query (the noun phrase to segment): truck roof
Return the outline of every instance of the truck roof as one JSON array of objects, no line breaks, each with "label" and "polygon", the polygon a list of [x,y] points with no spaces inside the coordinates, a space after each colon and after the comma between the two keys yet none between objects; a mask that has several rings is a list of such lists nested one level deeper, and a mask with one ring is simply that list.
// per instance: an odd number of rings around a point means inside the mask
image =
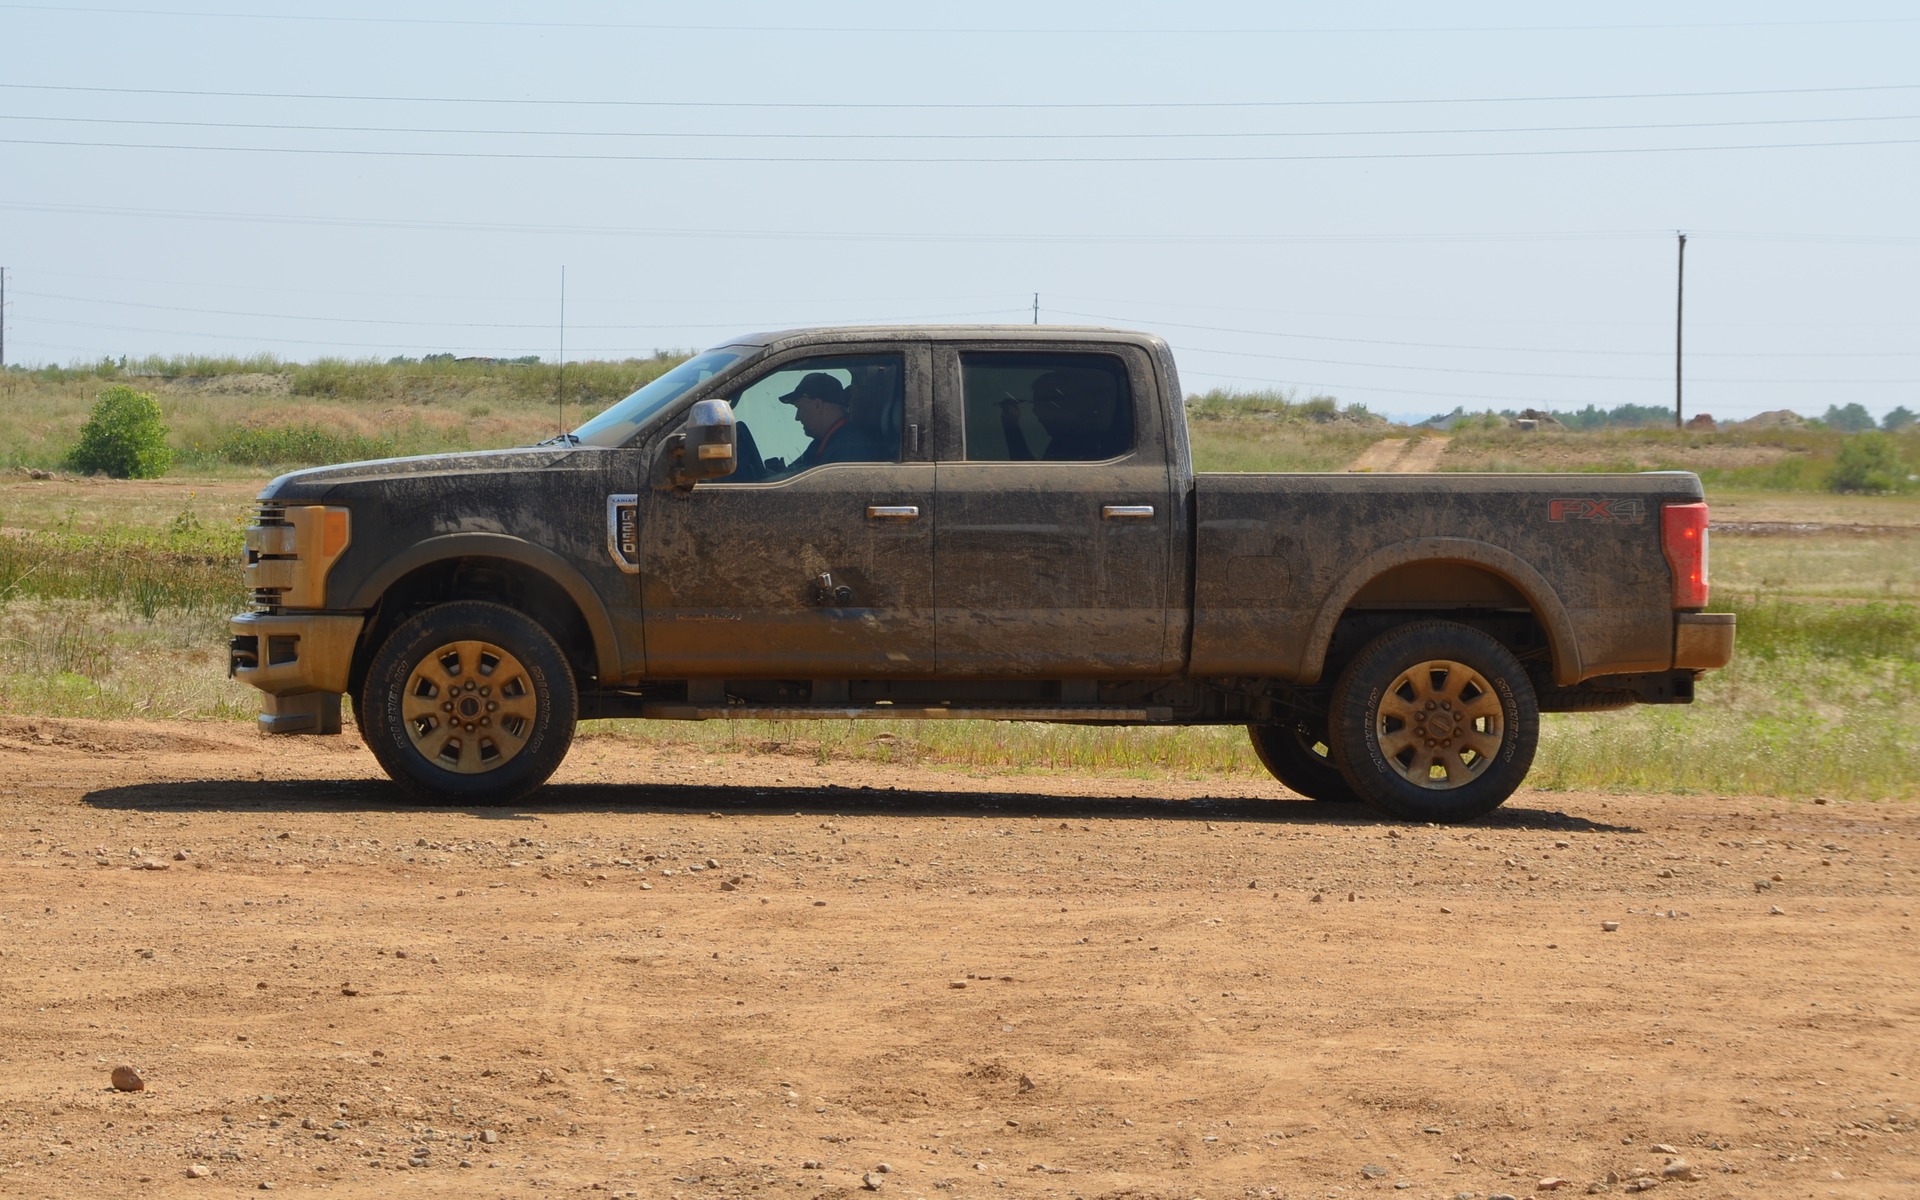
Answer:
[{"label": "truck roof", "polygon": [[1103,326],[1080,325],[984,324],[904,324],[810,327],[748,334],[727,340],[724,344],[773,348],[789,343],[815,344],[837,342],[862,342],[925,339],[1041,342],[1056,341],[1084,341],[1095,335],[1100,340],[1138,345],[1152,350],[1166,350],[1165,340],[1154,334]]}]

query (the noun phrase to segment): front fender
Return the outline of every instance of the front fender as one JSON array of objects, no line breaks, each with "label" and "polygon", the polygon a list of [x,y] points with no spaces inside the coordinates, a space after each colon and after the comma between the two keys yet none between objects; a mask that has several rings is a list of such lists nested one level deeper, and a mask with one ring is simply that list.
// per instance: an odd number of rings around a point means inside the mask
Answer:
[{"label": "front fender", "polygon": [[491,558],[513,562],[543,574],[561,587],[582,614],[592,636],[599,677],[603,680],[618,680],[621,670],[620,649],[613,625],[600,596],[575,567],[549,549],[517,537],[490,532],[462,532],[427,538],[389,559],[332,607],[357,611],[370,610],[392,586],[407,575],[435,563],[462,558]]}]

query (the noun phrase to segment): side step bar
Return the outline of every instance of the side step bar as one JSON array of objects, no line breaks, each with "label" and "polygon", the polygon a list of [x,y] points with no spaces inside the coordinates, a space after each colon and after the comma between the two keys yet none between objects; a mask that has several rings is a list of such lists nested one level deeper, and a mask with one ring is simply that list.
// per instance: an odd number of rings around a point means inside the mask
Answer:
[{"label": "side step bar", "polygon": [[642,703],[638,715],[647,719],[674,720],[745,720],[881,719],[902,720],[979,720],[1140,724],[1172,721],[1171,707],[1121,708],[1090,706],[1014,706],[982,707],[887,704],[830,706],[722,705],[695,704],[673,701]]}]

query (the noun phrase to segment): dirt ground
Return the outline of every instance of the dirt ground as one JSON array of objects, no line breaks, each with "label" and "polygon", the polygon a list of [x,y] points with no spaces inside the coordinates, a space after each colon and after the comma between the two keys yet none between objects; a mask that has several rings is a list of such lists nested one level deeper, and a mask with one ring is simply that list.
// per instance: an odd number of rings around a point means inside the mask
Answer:
[{"label": "dirt ground", "polygon": [[[617,1195],[1168,1197],[1527,1196],[1644,1189],[1685,1197],[1887,1197],[1920,1194],[1920,969],[1913,930],[1920,824],[1912,807],[1526,791],[1488,821],[1466,828],[1397,827],[1250,784],[948,772],[770,756],[659,755],[612,738],[583,739],[553,787],[516,811],[405,807],[353,738],[263,740],[241,725],[0,719],[0,1196],[227,1196],[266,1189],[367,1196]],[[145,1077],[142,1092],[110,1088],[120,1064]]]}]

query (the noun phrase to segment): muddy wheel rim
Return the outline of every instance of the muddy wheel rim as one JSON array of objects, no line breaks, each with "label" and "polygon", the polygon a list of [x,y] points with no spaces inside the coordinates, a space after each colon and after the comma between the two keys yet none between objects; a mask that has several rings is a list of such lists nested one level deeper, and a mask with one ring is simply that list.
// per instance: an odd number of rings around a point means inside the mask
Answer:
[{"label": "muddy wheel rim", "polygon": [[412,744],[426,760],[446,770],[463,774],[481,774],[501,768],[520,753],[535,728],[539,700],[524,665],[508,651],[485,641],[464,640],[447,643],[421,658],[409,676],[402,702],[402,713]]},{"label": "muddy wheel rim", "polygon": [[1386,764],[1408,782],[1429,790],[1453,790],[1479,778],[1496,759],[1505,734],[1503,708],[1499,695],[1485,677],[1468,665],[1450,660],[1429,660],[1405,670],[1382,695],[1374,720],[1376,741]]}]

